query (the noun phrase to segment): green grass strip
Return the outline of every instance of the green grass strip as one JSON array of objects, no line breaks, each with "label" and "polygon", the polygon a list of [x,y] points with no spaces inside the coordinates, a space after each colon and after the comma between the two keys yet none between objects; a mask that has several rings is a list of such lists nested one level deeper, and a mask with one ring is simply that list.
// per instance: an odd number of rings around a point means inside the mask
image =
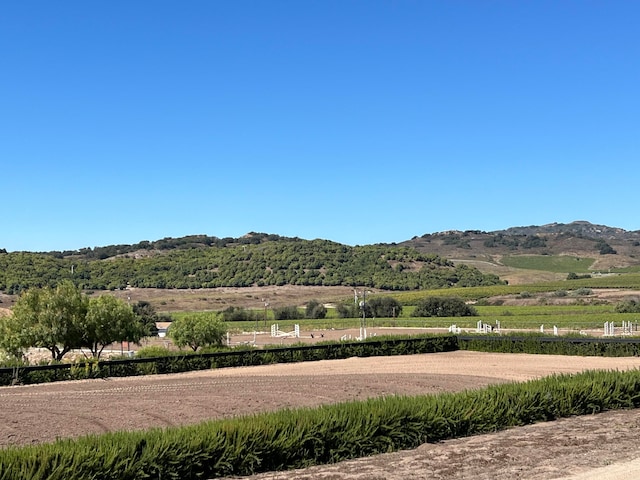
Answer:
[{"label": "green grass strip", "polygon": [[298,468],[415,447],[423,443],[489,432],[569,416],[596,413],[607,410],[638,407],[640,403],[640,371],[591,371],[574,375],[557,375],[527,382],[497,385],[478,390],[416,397],[395,396],[326,406],[283,411],[209,422],[187,427],[159,429],[142,432],[121,432],[20,448],[0,450],[0,480],[13,480],[19,478],[58,480],[92,479],[97,480],[171,479],[190,480]]}]

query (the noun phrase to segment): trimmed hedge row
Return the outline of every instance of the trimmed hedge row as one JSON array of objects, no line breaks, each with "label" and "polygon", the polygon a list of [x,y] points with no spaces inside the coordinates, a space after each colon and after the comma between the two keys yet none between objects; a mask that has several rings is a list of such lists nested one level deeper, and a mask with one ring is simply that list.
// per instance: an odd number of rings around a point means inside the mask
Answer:
[{"label": "trimmed hedge row", "polygon": [[514,337],[510,336],[485,335],[469,336],[458,335],[457,342],[459,349],[487,352],[510,353],[547,354],[580,356],[596,356],[615,357],[636,356],[640,355],[640,339],[636,338],[568,337],[547,337],[539,335],[527,335]]},{"label": "trimmed hedge row", "polygon": [[92,361],[75,364],[61,364],[5,368],[0,368],[0,385],[44,383],[54,381],[173,373],[218,368],[337,359],[356,357],[405,355],[458,350],[456,336],[437,336],[431,335],[418,337],[377,337],[360,342],[325,342],[312,345],[244,350],[234,350],[211,353],[195,354],[185,354],[163,357],[91,362]]},{"label": "trimmed hedge row", "polygon": [[34,480],[73,480],[90,478],[96,480],[178,479],[183,480],[217,477],[298,468],[415,447],[423,443],[495,431],[506,428],[575,415],[590,414],[612,409],[640,407],[640,370],[626,372],[594,371],[573,375],[559,375],[523,383],[498,385],[479,390],[415,397],[387,397],[320,407],[315,409],[298,409],[203,423],[195,426],[152,430],[145,432],[122,432],[33,446],[0,450],[0,480],[27,478]]},{"label": "trimmed hedge row", "polygon": [[0,368],[0,385],[45,383],[55,381],[173,373],[218,368],[337,359],[353,357],[404,355],[430,353],[445,351],[466,350],[505,353],[522,353],[590,356],[640,356],[640,338],[548,337],[538,335],[509,336],[489,335],[423,335],[425,336],[401,337],[397,336],[377,337],[360,342],[326,342],[309,345],[255,349],[232,350],[212,353],[183,354],[161,357],[103,361],[90,361],[74,364],[61,364],[4,368]]}]

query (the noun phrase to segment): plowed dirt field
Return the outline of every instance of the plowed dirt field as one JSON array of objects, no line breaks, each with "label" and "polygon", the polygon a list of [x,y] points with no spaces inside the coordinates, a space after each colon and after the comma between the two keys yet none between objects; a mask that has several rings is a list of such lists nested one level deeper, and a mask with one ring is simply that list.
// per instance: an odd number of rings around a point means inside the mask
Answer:
[{"label": "plowed dirt field", "polygon": [[[189,424],[208,419],[234,416],[289,407],[310,406],[384,395],[403,394],[412,395],[477,388],[494,383],[526,380],[560,372],[576,372],[588,369],[627,369],[640,367],[640,358],[607,358],[485,353],[458,351],[449,353],[392,357],[362,358],[193,372],[183,374],[69,382],[0,388],[0,446],[37,443],[101,432]],[[412,479],[510,478],[551,479],[594,471],[600,478],[640,478],[633,473],[633,464],[623,463],[640,457],[640,411],[606,413],[529,426],[491,434],[424,445],[415,450],[395,453],[297,471],[256,475],[252,479],[329,479],[334,480],[375,479],[379,480]],[[630,476],[611,477],[615,468]],[[593,470],[605,466],[606,472]]]}]

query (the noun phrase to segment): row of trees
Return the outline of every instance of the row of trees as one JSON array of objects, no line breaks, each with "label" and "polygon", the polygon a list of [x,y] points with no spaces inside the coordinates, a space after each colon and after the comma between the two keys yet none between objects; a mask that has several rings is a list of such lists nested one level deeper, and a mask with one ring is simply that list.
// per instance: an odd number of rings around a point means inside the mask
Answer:
[{"label": "row of trees", "polygon": [[13,357],[22,358],[27,349],[33,347],[44,348],[50,351],[53,360],[60,361],[70,350],[83,348],[90,351],[93,357],[99,358],[105,346],[115,342],[127,341],[137,343],[145,336],[150,334],[155,326],[154,312],[146,302],[137,305],[138,313],[128,304],[110,295],[90,297],[69,281],[64,281],[54,288],[47,287],[30,289],[21,295],[14,306],[12,315],[0,316],[0,348]]}]

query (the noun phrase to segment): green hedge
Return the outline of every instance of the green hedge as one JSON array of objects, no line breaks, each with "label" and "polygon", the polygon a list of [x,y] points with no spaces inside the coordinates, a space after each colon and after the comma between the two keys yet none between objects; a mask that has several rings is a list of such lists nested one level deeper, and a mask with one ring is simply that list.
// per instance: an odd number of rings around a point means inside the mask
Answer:
[{"label": "green hedge", "polygon": [[33,446],[0,450],[0,480],[27,478],[34,480],[73,480],[90,478],[96,480],[178,479],[182,480],[253,474],[259,472],[298,468],[415,447],[423,443],[483,433],[567,416],[598,413],[605,410],[638,407],[640,403],[640,370],[624,372],[593,371],[575,375],[559,375],[523,383],[498,385],[479,390],[415,397],[394,396],[326,406],[314,409],[298,409],[203,423],[195,426],[152,430],[145,432],[122,432]]},{"label": "green hedge", "polygon": [[348,358],[356,356],[362,357],[375,356],[405,355],[458,350],[456,336],[448,335],[444,336],[426,335],[418,337],[374,337],[361,342],[326,342],[308,345],[259,349],[233,349],[228,351],[199,354],[183,354],[161,357],[123,360],[82,362],[77,364],[63,364],[14,368],[0,368],[0,385],[9,385],[13,383],[28,384],[67,380],[175,373],[216,368],[246,366]]},{"label": "green hedge", "polygon": [[574,336],[550,337],[537,334],[531,334],[514,337],[494,335],[435,335],[374,337],[361,342],[325,342],[316,344],[258,349],[234,349],[222,352],[182,354],[162,357],[106,361],[92,361],[75,364],[0,368],[0,386],[15,383],[28,384],[67,380],[173,373],[218,368],[350,358],[355,357],[406,355],[458,350],[458,349],[490,352],[598,356],[640,356],[640,339],[579,337]]},{"label": "green hedge", "polygon": [[532,334],[531,335],[513,336],[480,335],[474,336],[458,336],[457,340],[459,349],[487,352],[510,353],[547,354],[581,356],[598,356],[615,357],[636,356],[640,355],[640,339],[576,337],[574,336],[554,337]]}]

